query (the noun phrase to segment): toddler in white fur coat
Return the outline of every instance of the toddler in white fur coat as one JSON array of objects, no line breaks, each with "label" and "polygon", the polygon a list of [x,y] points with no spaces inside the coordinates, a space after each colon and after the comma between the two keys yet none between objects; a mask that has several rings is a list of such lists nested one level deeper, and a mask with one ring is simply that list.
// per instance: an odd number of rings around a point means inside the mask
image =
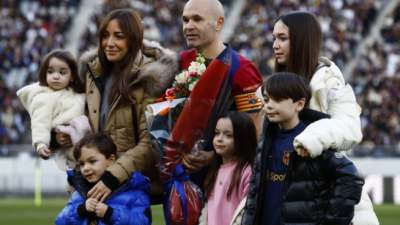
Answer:
[{"label": "toddler in white fur coat", "polygon": [[[39,71],[39,82],[21,88],[16,94],[21,100],[24,106],[31,116],[32,142],[33,147],[37,150],[40,157],[46,160],[50,158],[51,152],[49,149],[52,129],[57,131],[61,129],[64,133],[68,130],[75,135],[71,135],[72,142],[75,143],[86,134],[92,131],[86,116],[84,116],[86,98],[84,92],[84,88],[78,77],[77,64],[75,59],[69,51],[59,50],[54,50],[45,57]],[[68,163],[67,154],[68,149],[59,149],[56,153],[56,161],[61,170],[73,169],[74,165],[72,162],[72,157]],[[68,127],[62,126],[67,124]],[[57,126],[61,126],[57,129]]]}]

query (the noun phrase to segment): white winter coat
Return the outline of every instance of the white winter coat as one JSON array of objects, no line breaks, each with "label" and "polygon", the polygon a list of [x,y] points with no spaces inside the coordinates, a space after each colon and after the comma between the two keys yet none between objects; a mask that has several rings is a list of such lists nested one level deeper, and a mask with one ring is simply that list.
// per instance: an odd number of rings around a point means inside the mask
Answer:
[{"label": "white winter coat", "polygon": [[[311,124],[299,135],[294,139],[294,148],[301,146],[307,149],[312,158],[319,156],[323,150],[330,148],[340,151],[346,151],[352,148],[362,140],[362,136],[360,120],[361,109],[357,103],[353,89],[348,83],[346,86],[344,78],[339,68],[331,60],[321,56],[319,68],[314,75],[310,83],[312,90],[312,97],[308,108],[319,111],[330,115],[332,119],[322,119]],[[355,225],[378,225],[379,223],[373,209],[372,203],[367,193],[363,191],[359,204],[355,206],[355,214],[353,221]]]},{"label": "white winter coat", "polygon": [[74,118],[81,115],[84,115],[86,98],[84,93],[80,94],[75,93],[71,88],[56,91],[47,86],[40,86],[38,82],[33,84],[28,85],[20,89],[17,94],[26,109],[29,113],[31,118],[32,142],[33,147],[38,150],[42,147],[49,147],[51,132],[51,130],[56,128],[59,125],[68,124]]},{"label": "white winter coat", "polygon": [[[308,150],[311,157],[314,158],[321,155],[322,151],[330,148],[344,151],[352,148],[362,140],[362,135],[360,121],[361,108],[358,106],[354,92],[352,88],[348,83],[347,86],[340,70],[335,64],[325,57],[321,57],[319,68],[314,75],[310,83],[312,90],[312,96],[309,107],[311,109],[331,115],[331,119],[323,119],[311,124],[299,135],[294,139],[294,148],[301,146]],[[326,65],[321,67],[321,64]]]}]

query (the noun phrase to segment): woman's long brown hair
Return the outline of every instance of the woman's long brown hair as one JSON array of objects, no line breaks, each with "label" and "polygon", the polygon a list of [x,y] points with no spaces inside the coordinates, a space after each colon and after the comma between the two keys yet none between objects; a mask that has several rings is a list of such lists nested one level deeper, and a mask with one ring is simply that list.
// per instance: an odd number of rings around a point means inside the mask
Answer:
[{"label": "woman's long brown hair", "polygon": [[280,65],[276,58],[275,62],[274,73],[283,72],[291,72],[306,78],[311,81],[317,67],[322,41],[322,33],[320,25],[317,19],[313,14],[306,12],[290,12],[277,17],[276,22],[281,21],[289,28],[290,52],[289,59],[286,65]]},{"label": "woman's long brown hair", "polygon": [[[220,118],[230,119],[232,123],[233,129],[233,133],[235,153],[238,162],[234,170],[232,178],[226,196],[228,202],[231,198],[234,187],[236,187],[236,193],[238,196],[239,186],[241,181],[241,177],[244,169],[246,165],[253,166],[256,150],[257,144],[257,140],[256,129],[253,121],[250,116],[246,113],[234,111],[224,113]],[[214,149],[214,157],[209,171],[205,180],[204,186],[205,190],[206,198],[209,198],[212,191],[216,182],[218,171],[222,163],[222,156],[218,155]]]},{"label": "woman's long brown hair", "polygon": [[122,101],[129,102],[132,97],[129,90],[129,81],[131,74],[131,70],[139,51],[143,51],[143,26],[139,15],[133,9],[117,9],[108,14],[101,24],[99,30],[98,35],[99,41],[98,54],[101,65],[104,67],[105,71],[110,72],[113,68],[114,64],[108,60],[101,43],[108,24],[111,20],[116,19],[118,22],[124,36],[128,41],[129,50],[124,57],[120,65],[121,72],[115,76],[114,80],[113,80],[108,98],[109,102],[112,102],[119,92],[120,93]]}]

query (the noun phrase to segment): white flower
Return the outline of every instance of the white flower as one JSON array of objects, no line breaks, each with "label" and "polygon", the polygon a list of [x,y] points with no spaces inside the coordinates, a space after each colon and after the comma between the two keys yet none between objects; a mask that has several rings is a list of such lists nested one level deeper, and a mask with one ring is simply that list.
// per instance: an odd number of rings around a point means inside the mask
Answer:
[{"label": "white flower", "polygon": [[201,64],[199,70],[202,75],[206,69],[206,68],[205,64]]},{"label": "white flower", "polygon": [[188,75],[189,77],[189,72],[187,71],[182,71],[180,74],[175,77],[175,80],[180,83],[186,83],[187,81]]},{"label": "white flower", "polygon": [[198,80],[189,85],[189,91],[193,91],[194,88],[198,81]]},{"label": "white flower", "polygon": [[189,67],[189,72],[197,71],[201,73],[202,74],[203,74],[206,68],[205,64],[196,62],[191,62],[191,63]]}]

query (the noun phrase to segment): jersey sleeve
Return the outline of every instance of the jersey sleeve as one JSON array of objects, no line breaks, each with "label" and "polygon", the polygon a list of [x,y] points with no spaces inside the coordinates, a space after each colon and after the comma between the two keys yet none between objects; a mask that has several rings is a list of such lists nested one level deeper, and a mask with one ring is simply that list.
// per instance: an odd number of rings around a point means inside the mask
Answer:
[{"label": "jersey sleeve", "polygon": [[261,100],[257,97],[256,93],[257,89],[261,86],[263,81],[261,75],[258,70],[253,63],[249,61],[244,59],[244,60],[240,59],[240,66],[237,71],[232,82],[232,92],[234,99],[237,111],[242,112],[254,113],[260,111],[262,108],[262,104]]}]

